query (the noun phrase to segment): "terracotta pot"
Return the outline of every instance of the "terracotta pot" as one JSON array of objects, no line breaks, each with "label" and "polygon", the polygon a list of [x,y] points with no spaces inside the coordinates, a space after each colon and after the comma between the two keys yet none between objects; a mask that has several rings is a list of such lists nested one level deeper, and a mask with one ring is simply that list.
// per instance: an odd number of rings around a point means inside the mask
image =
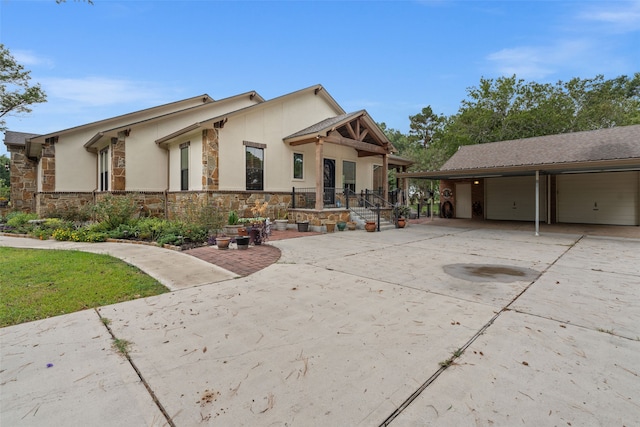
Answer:
[{"label": "terracotta pot", "polygon": [[406,226],[406,222],[405,218],[398,218],[397,221],[398,228],[404,228]]},{"label": "terracotta pot", "polygon": [[347,225],[347,229],[351,231],[356,230],[357,226],[358,225],[354,222],[348,222]]},{"label": "terracotta pot", "polygon": [[377,227],[376,222],[371,221],[367,221],[365,224],[365,230],[368,232],[375,232]]},{"label": "terracotta pot", "polygon": [[216,244],[218,248],[219,249],[224,250],[228,249],[231,238],[229,237],[217,237],[216,240]]},{"label": "terracotta pot", "polygon": [[335,230],[336,223],[333,221],[326,221],[325,224],[327,232],[328,233],[333,233]]}]

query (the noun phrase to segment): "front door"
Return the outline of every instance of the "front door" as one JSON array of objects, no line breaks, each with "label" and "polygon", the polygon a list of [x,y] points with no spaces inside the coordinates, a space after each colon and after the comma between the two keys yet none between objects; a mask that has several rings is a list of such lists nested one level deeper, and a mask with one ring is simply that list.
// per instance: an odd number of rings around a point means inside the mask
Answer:
[{"label": "front door", "polygon": [[335,202],[335,160],[324,158],[324,205],[333,205]]}]

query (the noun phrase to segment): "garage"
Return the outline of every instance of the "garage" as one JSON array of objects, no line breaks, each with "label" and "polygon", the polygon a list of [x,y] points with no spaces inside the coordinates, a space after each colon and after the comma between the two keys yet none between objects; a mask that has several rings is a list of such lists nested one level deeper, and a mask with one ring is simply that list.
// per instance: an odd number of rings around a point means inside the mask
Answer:
[{"label": "garage", "polygon": [[[593,130],[461,146],[451,158],[437,171],[412,172],[396,174],[398,178],[439,179],[441,196],[445,190],[455,189],[456,218],[468,218],[469,194],[467,183],[471,183],[471,219],[535,222],[537,235],[540,222],[640,226],[640,124]],[[539,179],[539,191],[536,196],[536,175]]]},{"label": "garage", "polygon": [[[518,176],[515,177],[489,178],[485,179],[486,211],[486,219],[497,220],[535,221],[535,176]],[[541,176],[539,185],[540,191],[540,220],[545,222],[547,217],[546,190],[546,176]]]},{"label": "garage", "polygon": [[563,174],[557,176],[557,216],[558,222],[567,223],[578,223],[624,225],[640,225],[639,218],[639,188],[640,172],[631,171],[627,172],[592,173],[586,174]]}]

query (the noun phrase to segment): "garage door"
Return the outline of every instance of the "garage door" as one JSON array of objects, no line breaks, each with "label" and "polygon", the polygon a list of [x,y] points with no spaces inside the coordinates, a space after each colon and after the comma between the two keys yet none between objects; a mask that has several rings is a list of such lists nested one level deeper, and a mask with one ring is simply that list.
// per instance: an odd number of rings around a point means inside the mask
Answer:
[{"label": "garage door", "polygon": [[[535,176],[528,176],[524,177],[486,178],[486,215],[487,219],[500,220],[508,220],[535,221]],[[540,221],[546,221],[546,176],[540,176]]]},{"label": "garage door", "polygon": [[584,223],[622,225],[639,225],[638,205],[639,201],[638,187],[639,172],[615,172],[609,173],[573,174],[559,175],[557,179],[557,204],[558,222],[569,223]]}]

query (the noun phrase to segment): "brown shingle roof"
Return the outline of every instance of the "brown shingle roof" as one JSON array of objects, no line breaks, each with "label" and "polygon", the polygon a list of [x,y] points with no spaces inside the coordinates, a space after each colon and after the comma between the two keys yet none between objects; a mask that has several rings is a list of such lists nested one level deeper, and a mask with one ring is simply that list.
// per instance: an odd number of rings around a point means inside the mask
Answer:
[{"label": "brown shingle roof", "polygon": [[330,128],[337,124],[363,113],[363,109],[359,111],[340,115],[328,118],[324,120],[290,135],[282,139],[286,139],[295,138],[301,136],[314,134]]},{"label": "brown shingle roof", "polygon": [[640,125],[631,125],[597,130],[545,136],[467,146],[464,146],[442,166],[441,171],[490,168],[531,165],[547,165],[559,163],[585,162],[594,161],[626,159],[638,159],[640,164]]},{"label": "brown shingle roof", "polygon": [[29,139],[33,137],[38,136],[38,134],[20,132],[16,132],[7,130],[5,133],[4,142],[6,146],[13,145],[20,145],[24,146],[26,142],[26,139]]}]

